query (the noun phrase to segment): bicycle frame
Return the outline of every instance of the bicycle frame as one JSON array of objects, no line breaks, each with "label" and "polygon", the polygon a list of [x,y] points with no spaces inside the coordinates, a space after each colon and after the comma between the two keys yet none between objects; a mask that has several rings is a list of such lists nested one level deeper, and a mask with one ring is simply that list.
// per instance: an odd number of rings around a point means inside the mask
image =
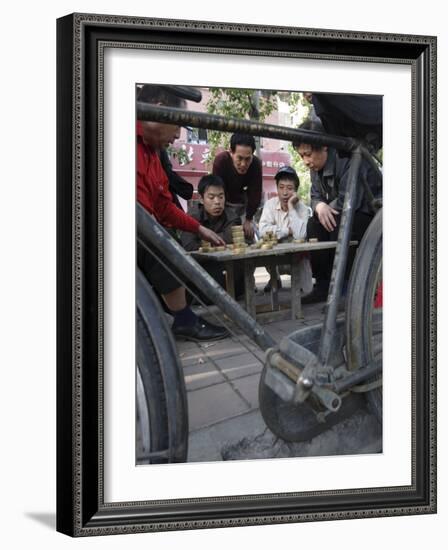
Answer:
[{"label": "bicycle frame", "polygon": [[[278,353],[276,344],[263,328],[220,287],[197,262],[187,255],[179,244],[139,205],[137,209],[138,238],[145,244],[156,248],[162,257],[169,257],[184,277],[199,286],[205,295],[219,306],[225,314],[266,352],[269,364],[279,370],[295,383],[294,398],[297,402],[303,402],[312,390],[327,409],[333,412],[340,408],[341,398],[333,391],[313,383],[314,375],[318,369],[324,370],[332,365],[332,359],[339,344],[337,314],[348,256],[354,213],[353,207],[358,187],[358,177],[362,158],[366,159],[381,176],[380,171],[374,159],[365,147],[355,139],[310,131],[266,124],[255,121],[229,118],[203,113],[153,105],[137,102],[137,119],[182,126],[191,126],[221,131],[242,133],[291,141],[298,139],[304,143],[321,146],[329,146],[351,154],[351,163],[334,260],[317,357],[305,349],[293,348],[301,357],[285,357]],[[344,375],[344,383],[338,386],[345,390],[370,378],[380,370],[381,365],[372,365],[360,372]],[[278,385],[278,381],[272,380],[272,389],[280,395],[285,393]],[[307,365],[304,369],[298,367],[298,363]],[[282,352],[287,352],[287,346],[283,346]],[[372,200],[370,189],[365,186]]]}]

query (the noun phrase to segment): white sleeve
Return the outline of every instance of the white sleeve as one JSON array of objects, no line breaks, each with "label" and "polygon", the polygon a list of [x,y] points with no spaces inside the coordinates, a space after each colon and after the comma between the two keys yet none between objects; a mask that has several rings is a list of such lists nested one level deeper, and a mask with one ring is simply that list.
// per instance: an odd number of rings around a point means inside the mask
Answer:
[{"label": "white sleeve", "polygon": [[309,211],[307,207],[301,208],[300,202],[297,208],[289,210],[290,227],[292,231],[294,239],[299,239],[306,238],[306,234],[307,224],[309,216]]},{"label": "white sleeve", "polygon": [[264,205],[259,223],[259,228],[260,236],[263,237],[268,231],[276,232],[277,227],[272,206],[272,202],[268,201]]},{"label": "white sleeve", "polygon": [[277,226],[276,225],[277,229],[275,230],[275,234],[277,238],[279,240],[289,236],[289,228],[280,228]]}]

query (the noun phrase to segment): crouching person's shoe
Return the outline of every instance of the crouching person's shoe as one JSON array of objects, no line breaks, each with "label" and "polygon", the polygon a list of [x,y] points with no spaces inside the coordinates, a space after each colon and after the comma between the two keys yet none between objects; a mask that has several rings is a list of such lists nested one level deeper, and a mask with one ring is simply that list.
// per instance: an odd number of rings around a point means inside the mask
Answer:
[{"label": "crouching person's shoe", "polygon": [[180,325],[172,327],[172,331],[175,337],[181,339],[189,340],[197,342],[215,340],[226,338],[229,334],[228,330],[224,327],[218,326],[208,322],[200,317],[199,316],[193,325],[186,325],[184,326]]}]

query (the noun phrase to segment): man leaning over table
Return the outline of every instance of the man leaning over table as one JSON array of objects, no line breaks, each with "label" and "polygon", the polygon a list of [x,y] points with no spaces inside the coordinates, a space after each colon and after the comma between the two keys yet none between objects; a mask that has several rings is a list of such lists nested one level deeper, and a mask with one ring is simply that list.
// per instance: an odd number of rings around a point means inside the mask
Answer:
[{"label": "man leaning over table", "polygon": [[[259,224],[259,230],[261,238],[272,231],[280,242],[306,238],[307,225],[310,214],[310,210],[299,198],[297,194],[300,182],[296,172],[291,166],[285,166],[279,170],[275,176],[278,196],[270,199],[264,205]],[[300,287],[304,296],[312,291],[312,274],[308,254],[298,254],[300,265],[299,269],[300,277]],[[280,265],[279,270],[283,275],[289,273],[289,267]],[[264,290],[269,291],[271,287],[271,280]],[[279,287],[282,285],[278,276]]]},{"label": "man leaning over table", "polygon": [[230,142],[230,150],[219,153],[215,158],[212,172],[223,180],[226,194],[226,205],[234,208],[241,217],[245,238],[251,241],[254,237],[254,231],[253,218],[260,204],[262,196],[262,162],[254,153],[256,147],[254,137],[246,134],[232,134]]},{"label": "man leaning over table", "polygon": [[[162,166],[160,159],[160,152],[179,137],[180,131],[179,126],[155,122],[138,120],[137,125],[137,200],[164,228],[182,230],[198,234],[203,239],[217,245],[225,244],[223,239],[178,208],[174,203],[169,188],[168,177]],[[154,250],[149,251],[139,241],[137,249],[137,260],[140,268],[150,283],[160,295],[174,318],[172,330],[176,337],[195,341],[213,340],[226,337],[229,333],[225,328],[213,325],[195,314],[187,304],[185,288],[158,260],[159,253]],[[174,86],[144,85],[138,97],[139,101],[162,106],[185,108],[186,103],[182,88]]]}]

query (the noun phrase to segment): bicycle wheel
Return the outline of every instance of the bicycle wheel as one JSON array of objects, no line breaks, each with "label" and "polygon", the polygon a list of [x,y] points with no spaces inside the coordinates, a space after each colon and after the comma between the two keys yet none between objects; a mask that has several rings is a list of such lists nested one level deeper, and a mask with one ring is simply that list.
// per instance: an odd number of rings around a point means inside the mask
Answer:
[{"label": "bicycle wheel", "polygon": [[136,356],[137,369],[136,374],[136,435],[137,463],[185,462],[187,457],[188,439],[188,414],[185,384],[174,341],[159,302],[140,270],[137,275]]},{"label": "bicycle wheel", "polygon": [[[378,289],[382,289],[382,210],[380,210],[373,219],[364,236],[358,250],[351,274],[347,297],[346,334],[348,369],[353,370],[364,367],[374,362],[382,361],[382,309],[375,300]],[[366,396],[371,409],[381,423],[382,419],[382,388],[380,387],[367,392]],[[377,375],[374,380],[366,381],[370,382],[381,379],[381,375]]]}]

